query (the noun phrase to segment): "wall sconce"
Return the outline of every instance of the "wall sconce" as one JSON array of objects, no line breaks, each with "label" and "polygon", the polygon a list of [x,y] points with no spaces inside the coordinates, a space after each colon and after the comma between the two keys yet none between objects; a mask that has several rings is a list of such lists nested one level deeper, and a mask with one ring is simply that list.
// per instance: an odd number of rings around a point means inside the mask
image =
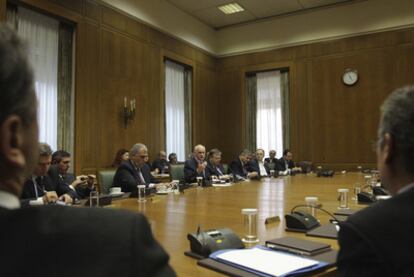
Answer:
[{"label": "wall sconce", "polygon": [[129,119],[130,120],[133,120],[135,116],[136,105],[136,101],[135,98],[131,100],[130,101],[130,106],[128,110],[127,99],[127,97],[124,97],[124,101],[123,114],[122,112],[123,117],[124,127],[126,130]]}]

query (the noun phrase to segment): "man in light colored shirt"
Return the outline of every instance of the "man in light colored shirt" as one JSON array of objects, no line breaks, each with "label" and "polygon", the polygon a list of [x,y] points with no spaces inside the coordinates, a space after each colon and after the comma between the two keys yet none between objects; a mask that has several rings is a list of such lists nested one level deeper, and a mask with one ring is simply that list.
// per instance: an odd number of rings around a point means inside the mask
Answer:
[{"label": "man in light colored shirt", "polygon": [[270,174],[270,169],[267,163],[263,161],[264,155],[265,153],[263,149],[257,149],[256,152],[256,161],[257,165],[256,166],[258,169],[260,176],[269,176]]}]

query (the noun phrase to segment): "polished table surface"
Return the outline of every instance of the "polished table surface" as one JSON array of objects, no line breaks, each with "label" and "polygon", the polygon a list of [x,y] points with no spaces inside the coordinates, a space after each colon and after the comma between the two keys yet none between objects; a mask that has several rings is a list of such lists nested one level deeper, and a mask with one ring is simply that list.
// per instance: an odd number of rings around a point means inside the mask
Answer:
[{"label": "polished table surface", "polygon": [[[130,198],[113,202],[112,208],[120,208],[143,213],[147,216],[155,236],[169,254],[171,258],[170,263],[179,276],[223,276],[220,274],[197,265],[196,260],[184,255],[185,251],[189,250],[189,243],[187,239],[187,234],[196,232],[199,223],[202,230],[227,227],[231,229],[240,237],[244,236],[243,219],[240,209],[247,208],[258,208],[258,237],[262,245],[266,240],[286,236],[292,236],[330,244],[334,249],[338,249],[337,240],[319,238],[306,236],[302,233],[290,232],[285,231],[284,215],[289,212],[295,205],[304,204],[305,196],[317,196],[323,208],[333,213],[338,209],[338,188],[349,188],[349,207],[355,209],[360,209],[366,206],[358,205],[352,199],[354,183],[363,183],[363,173],[347,173],[345,174],[338,174],[331,178],[319,178],[312,174],[306,175],[302,174],[276,178],[264,178],[260,181],[249,181],[237,183],[230,187],[191,188],[180,194],[157,195],[151,198],[145,203],[137,203],[137,199]],[[317,217],[322,224],[328,223],[330,217],[321,211],[317,211]],[[279,216],[281,221],[265,225],[265,219],[274,216]]]}]

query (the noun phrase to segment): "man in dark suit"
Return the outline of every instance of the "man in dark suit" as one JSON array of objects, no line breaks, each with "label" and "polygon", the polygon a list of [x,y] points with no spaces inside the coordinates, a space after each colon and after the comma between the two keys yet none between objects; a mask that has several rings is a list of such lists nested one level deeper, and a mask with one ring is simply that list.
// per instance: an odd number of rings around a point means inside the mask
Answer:
[{"label": "man in dark suit", "polygon": [[287,170],[290,169],[294,168],[293,156],[290,150],[289,149],[285,149],[283,152],[283,156],[278,160],[277,169],[282,172]]},{"label": "man in dark suit", "polygon": [[265,158],[264,162],[268,164],[270,170],[277,170],[278,160],[276,157],[276,151],[274,150],[270,150],[269,153],[269,157],[267,158]]},{"label": "man in dark suit", "polygon": [[146,163],[146,159],[148,156],[148,152],[147,148],[144,144],[138,143],[131,148],[129,155],[129,160],[122,162],[115,173],[112,186],[121,187],[122,192],[133,192],[137,191],[137,185],[143,184],[148,188],[155,188],[155,186],[158,182],[152,175],[149,167]]},{"label": "man in dark suit", "polygon": [[196,182],[197,177],[201,177],[205,180],[209,179],[210,176],[209,176],[207,171],[206,170],[207,163],[205,160],[206,151],[204,146],[202,145],[196,145],[194,148],[193,154],[192,158],[189,159],[185,161],[184,170],[184,178],[186,183],[192,183]]},{"label": "man in dark suit", "polygon": [[340,247],[337,263],[339,272],[342,276],[414,276],[414,257],[412,253],[414,246],[413,236],[414,232],[414,137],[414,87],[405,87],[394,92],[387,98],[381,108],[382,113],[378,132],[377,155],[377,164],[380,172],[382,184],[394,195],[391,199],[378,202],[349,217],[346,222],[341,223],[338,239]]},{"label": "man in dark suit", "polygon": [[222,154],[220,150],[216,149],[213,149],[209,151],[208,156],[208,161],[206,169],[207,173],[210,177],[210,179],[213,178],[222,179],[224,180],[229,179],[229,176],[221,163],[221,158]]},{"label": "man in dark suit", "polygon": [[166,152],[164,151],[160,151],[158,155],[157,159],[154,160],[152,164],[151,169],[153,172],[161,174],[168,173],[169,163],[166,158]]},{"label": "man in dark suit", "polygon": [[240,180],[243,179],[250,178],[250,179],[254,178],[258,178],[259,176],[258,172],[253,168],[252,167],[250,162],[251,158],[251,153],[248,149],[244,149],[239,155],[238,159],[234,160],[230,163],[230,169],[235,178]]},{"label": "man in dark suit", "polygon": [[251,166],[254,170],[255,171],[259,173],[259,177],[263,177],[271,175],[270,174],[270,169],[267,162],[263,162],[264,154],[264,150],[262,149],[257,149],[256,152],[256,158],[250,161],[251,165]]},{"label": "man in dark suit", "polygon": [[276,157],[276,151],[274,150],[270,150],[269,153],[269,157],[267,158],[265,158],[265,162],[270,163],[274,163],[275,165],[278,159]]},{"label": "man in dark suit", "polygon": [[24,183],[23,189],[21,195],[21,199],[24,200],[24,204],[37,205],[44,205],[44,195],[48,192],[56,192],[58,198],[68,204],[72,203],[75,197],[76,193],[72,190],[65,184],[61,182],[54,182],[48,174],[52,158],[51,157],[52,153],[51,149],[49,145],[44,143],[39,143],[39,160],[37,165],[34,170],[33,174],[28,177]]},{"label": "man in dark suit", "polygon": [[39,157],[37,139],[38,135],[36,103],[32,74],[25,56],[26,51],[13,31],[9,27],[0,26],[0,182],[0,276],[60,276],[64,277],[75,276],[176,276],[168,264],[168,256],[152,236],[150,227],[144,215],[129,212],[104,209],[75,208],[49,205],[48,206],[19,208],[19,198],[22,191],[24,177],[32,174]]},{"label": "man in dark suit", "polygon": [[52,155],[52,164],[49,169],[48,174],[54,183],[58,183],[60,182],[64,184],[75,192],[74,195],[75,198],[80,199],[89,197],[91,191],[93,191],[97,188],[95,187],[96,177],[93,175],[80,175],[76,177],[71,173],[67,173],[70,167],[71,159],[71,155],[67,151],[61,150],[57,150]]}]

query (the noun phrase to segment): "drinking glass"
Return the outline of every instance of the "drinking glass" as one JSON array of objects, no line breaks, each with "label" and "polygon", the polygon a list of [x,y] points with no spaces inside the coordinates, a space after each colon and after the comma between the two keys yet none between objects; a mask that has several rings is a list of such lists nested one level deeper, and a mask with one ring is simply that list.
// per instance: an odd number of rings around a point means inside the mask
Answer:
[{"label": "drinking glass", "polygon": [[90,194],[89,198],[90,202],[89,200],[90,207],[99,207],[99,192],[97,191],[91,191]]},{"label": "drinking glass", "polygon": [[139,185],[137,186],[138,194],[138,202],[146,202],[145,193],[146,186],[144,185]]},{"label": "drinking glass", "polygon": [[243,242],[248,243],[258,243],[259,241],[257,237],[257,217],[258,209],[252,208],[245,208],[241,210],[241,212],[244,217],[244,224],[245,236],[242,240]]}]

